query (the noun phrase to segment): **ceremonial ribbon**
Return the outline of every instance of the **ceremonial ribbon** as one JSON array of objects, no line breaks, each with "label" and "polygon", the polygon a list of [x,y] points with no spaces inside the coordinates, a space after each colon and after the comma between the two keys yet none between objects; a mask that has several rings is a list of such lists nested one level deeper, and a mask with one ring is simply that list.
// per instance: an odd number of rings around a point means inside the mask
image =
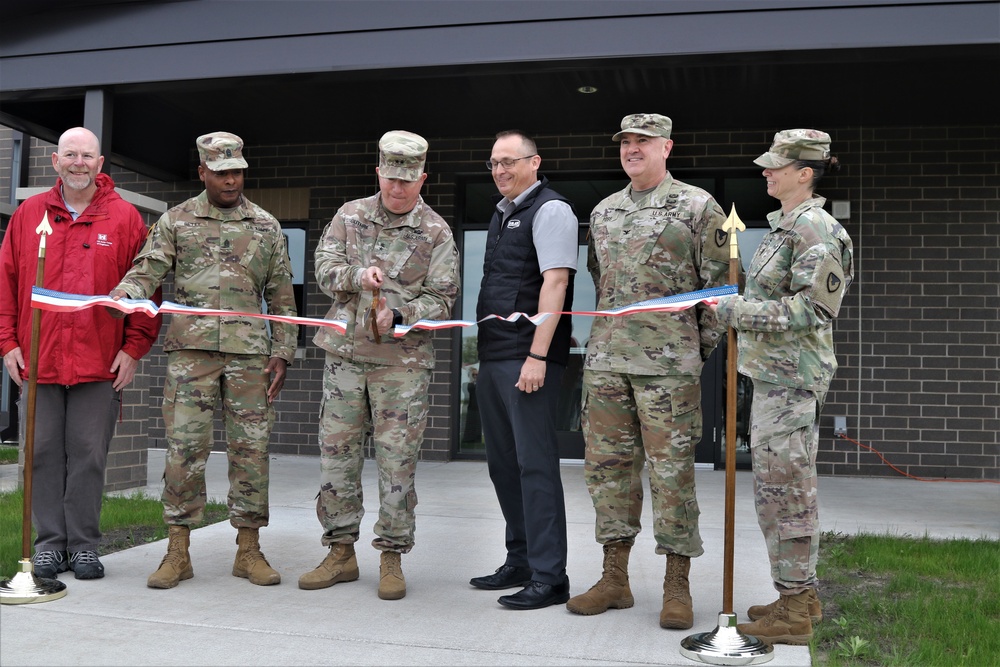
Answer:
[{"label": "ceremonial ribbon", "polygon": [[345,334],[347,326],[345,321],[278,315],[267,313],[253,313],[188,306],[166,301],[159,306],[150,300],[123,298],[116,300],[107,295],[89,296],[61,292],[37,287],[32,287],[32,306],[44,310],[56,312],[72,312],[99,306],[110,307],[129,314],[142,312],[151,317],[161,313],[201,316],[258,318],[306,326],[323,326],[333,328]]},{"label": "ceremonial ribbon", "polygon": [[411,325],[396,325],[394,336],[402,336],[411,329],[435,329],[451,327],[468,327],[490,319],[501,319],[510,323],[524,317],[537,326],[551,315],[610,316],[614,317],[629,315],[640,312],[674,312],[684,310],[702,302],[715,303],[718,297],[738,293],[738,288],[734,285],[712,288],[652,299],[613,309],[597,311],[576,311],[544,312],[531,316],[517,311],[508,316],[489,315],[477,321],[443,320],[420,320]]},{"label": "ceremonial ribbon", "polygon": [[[161,313],[169,313],[194,316],[237,317],[258,318],[305,326],[321,326],[335,329],[346,334],[347,321],[203,308],[183,305],[167,301],[158,306],[149,300],[123,298],[116,301],[107,295],[89,296],[54,291],[36,286],[32,288],[32,306],[44,310],[54,312],[72,312],[99,306],[114,308],[128,314],[143,312],[151,317]],[[544,312],[533,315],[517,312],[507,316],[489,315],[477,321],[453,320],[420,320],[411,325],[397,325],[394,329],[394,337],[401,337],[413,329],[426,330],[474,326],[491,318],[511,322],[524,318],[537,325],[552,315],[610,316],[614,317],[625,316],[640,312],[674,312],[684,310],[702,302],[715,303],[720,296],[736,294],[738,290],[734,284],[653,299],[609,310]]]}]

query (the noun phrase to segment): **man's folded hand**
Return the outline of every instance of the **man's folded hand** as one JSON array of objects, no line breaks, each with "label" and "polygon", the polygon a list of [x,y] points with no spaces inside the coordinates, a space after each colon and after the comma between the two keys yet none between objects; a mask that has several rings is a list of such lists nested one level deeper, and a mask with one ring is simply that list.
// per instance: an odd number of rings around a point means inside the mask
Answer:
[{"label": "man's folded hand", "polygon": [[[126,315],[126,313],[115,308],[105,306],[106,311],[114,318],[119,319],[123,319]],[[119,289],[115,289],[110,292],[109,296],[116,301],[129,296],[124,290]]]}]

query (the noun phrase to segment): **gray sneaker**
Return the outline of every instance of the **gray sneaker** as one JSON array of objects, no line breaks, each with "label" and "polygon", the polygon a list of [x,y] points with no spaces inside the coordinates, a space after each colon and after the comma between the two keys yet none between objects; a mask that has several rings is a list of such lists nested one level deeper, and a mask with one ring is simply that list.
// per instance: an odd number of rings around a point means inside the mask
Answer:
[{"label": "gray sneaker", "polygon": [[49,550],[45,551],[37,552],[31,558],[34,575],[39,578],[50,579],[57,578],[58,573],[67,571],[68,566],[64,551],[60,551]]},{"label": "gray sneaker", "polygon": [[97,579],[104,577],[104,566],[100,561],[96,552],[91,550],[72,553],[69,560],[69,569],[74,571],[76,579]]}]

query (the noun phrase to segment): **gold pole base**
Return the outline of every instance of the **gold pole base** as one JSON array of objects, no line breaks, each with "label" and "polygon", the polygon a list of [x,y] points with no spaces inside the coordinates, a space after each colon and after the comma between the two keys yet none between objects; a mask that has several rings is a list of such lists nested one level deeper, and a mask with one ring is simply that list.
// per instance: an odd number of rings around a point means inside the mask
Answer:
[{"label": "gold pole base", "polygon": [[20,570],[12,579],[0,581],[0,604],[24,604],[50,601],[64,597],[67,593],[66,585],[56,579],[41,578],[34,576],[32,563],[30,559],[19,560]]},{"label": "gold pole base", "polygon": [[737,618],[735,614],[727,613],[719,613],[719,625],[714,631],[692,635],[682,640],[680,652],[685,657],[697,662],[716,665],[748,665],[765,663],[773,659],[773,648],[752,635],[745,635],[737,629]]}]

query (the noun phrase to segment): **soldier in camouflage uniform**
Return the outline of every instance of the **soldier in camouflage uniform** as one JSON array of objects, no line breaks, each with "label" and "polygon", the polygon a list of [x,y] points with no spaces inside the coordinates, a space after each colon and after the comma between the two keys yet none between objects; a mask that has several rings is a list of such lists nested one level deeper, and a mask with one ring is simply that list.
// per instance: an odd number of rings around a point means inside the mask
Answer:
[{"label": "soldier in camouflage uniform", "polygon": [[389,131],[380,139],[377,173],[380,193],[344,204],[326,227],[315,254],[315,274],[320,288],[333,302],[326,318],[347,321],[346,334],[320,329],[313,340],[326,352],[320,420],[321,483],[316,512],[324,531],[320,542],[331,549],[319,566],[299,578],[300,589],[320,589],[360,577],[354,549],[364,512],[361,479],[365,440],[373,430],[380,504],[372,545],[382,553],[378,597],[389,600],[404,598],[406,589],[399,558],[414,546],[416,492],[414,486],[416,463],[428,415],[429,385],[435,362],[432,330],[412,330],[399,338],[393,338],[393,326],[425,319],[448,319],[459,291],[459,255],[449,225],[425,203],[419,193],[427,176],[423,169],[428,145],[422,137],[406,131]]},{"label": "soldier in camouflage uniform", "polygon": [[739,371],[752,378],[751,444],[757,514],[768,550],[774,584],[780,596],[774,603],[751,607],[747,613],[754,622],[737,626],[742,631],[769,643],[806,644],[812,637],[812,621],[821,619],[820,603],[815,591],[819,534],[816,462],[819,434],[819,416],[837,365],[831,328],[853,276],[853,244],[845,229],[823,209],[826,200],[812,193],[823,173],[840,168],[836,158],[830,156],[830,135],[809,128],[777,132],[770,150],[754,161],[764,168],[768,194],[781,201],[781,209],[767,216],[771,229],[762,240],[751,262],[744,295],[721,297],[716,309],[719,319],[738,330]]},{"label": "soldier in camouflage uniform", "polygon": [[[656,552],[667,556],[660,625],[665,628],[690,628],[694,622],[688,579],[691,558],[704,553],[699,532],[694,470],[695,448],[702,434],[700,373],[720,338],[721,327],[710,309],[701,305],[676,313],[641,313],[619,318],[595,318],[584,366],[583,430],[586,440],[585,477],[596,512],[596,537],[604,551],[604,572],[600,581],[587,592],[568,600],[567,609],[583,615],[634,606],[627,570],[629,552],[640,529],[643,490],[640,476],[645,462],[649,470]],[[724,285],[728,266],[728,235],[722,228],[726,216],[708,192],[673,179],[665,165],[672,146],[670,118],[656,114],[626,115],[613,139],[620,142],[620,159],[631,185],[598,203],[590,220],[589,267],[597,288],[598,309],[609,309],[653,298]]]},{"label": "soldier in camouflage uniform", "polygon": [[[147,579],[149,588],[171,588],[194,575],[188,551],[190,527],[201,522],[206,499],[205,468],[211,448],[214,410],[221,397],[227,435],[230,488],[228,500],[230,522],[238,531],[233,576],[247,578],[256,585],[278,584],[281,578],[259,550],[258,528],[268,525],[268,443],[275,416],[273,405],[285,381],[286,367],[295,357],[297,326],[238,315],[220,317],[173,314],[164,343],[168,363],[163,405],[167,450],[163,492],[164,520],[169,526],[169,549],[158,570]],[[242,195],[246,162],[242,155],[243,141],[234,134],[213,131],[196,139],[200,160],[198,172],[206,191],[167,211],[151,230],[132,268],[110,294],[114,297],[148,298],[172,269],[174,273],[175,300],[182,305],[260,314],[262,299],[272,315],[296,316],[296,310],[288,252],[279,221]]]}]

